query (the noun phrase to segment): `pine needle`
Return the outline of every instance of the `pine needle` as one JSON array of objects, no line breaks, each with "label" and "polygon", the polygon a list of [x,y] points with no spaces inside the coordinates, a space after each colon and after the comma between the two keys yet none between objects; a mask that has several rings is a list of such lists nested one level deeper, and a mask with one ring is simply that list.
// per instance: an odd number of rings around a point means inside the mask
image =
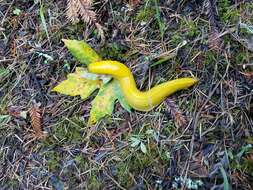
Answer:
[{"label": "pine needle", "polygon": [[97,23],[96,17],[96,13],[92,10],[92,1],[90,0],[79,0],[78,6],[78,10],[79,14],[84,22],[90,25],[90,24],[95,23],[93,24]]},{"label": "pine needle", "polygon": [[166,106],[169,112],[172,117],[172,118],[175,122],[176,126],[181,127],[182,127],[186,126],[187,122],[186,118],[185,117],[179,109],[175,102],[172,99],[168,98],[165,100]]},{"label": "pine needle", "polygon": [[42,130],[42,116],[40,106],[40,104],[36,103],[34,103],[29,110],[29,114],[31,119],[31,125],[34,131],[35,137],[37,138],[41,138],[45,135],[44,134]]},{"label": "pine needle", "polygon": [[129,0],[129,5],[132,7],[136,7],[140,4],[141,0]]},{"label": "pine needle", "polygon": [[92,6],[93,6],[93,0],[67,0],[67,12],[66,12],[68,20],[72,22],[72,23],[76,23],[80,21],[80,19],[89,25],[95,25],[95,26],[97,29],[98,33],[98,37],[100,37],[103,42],[105,40],[103,28],[98,22],[97,19],[97,15]]},{"label": "pine needle", "polygon": [[78,10],[78,5],[79,1],[73,0],[68,0],[67,3],[67,11],[66,13],[68,20],[72,22],[73,23],[79,22],[79,20],[78,15],[79,17]]}]

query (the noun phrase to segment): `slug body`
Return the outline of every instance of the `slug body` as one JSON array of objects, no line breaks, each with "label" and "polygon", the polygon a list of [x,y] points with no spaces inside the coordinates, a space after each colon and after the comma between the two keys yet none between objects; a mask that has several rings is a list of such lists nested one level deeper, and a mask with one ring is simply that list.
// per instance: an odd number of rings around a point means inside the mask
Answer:
[{"label": "slug body", "polygon": [[159,104],[168,96],[179,90],[187,88],[195,84],[199,80],[192,78],[184,78],[172,80],[161,84],[156,86],[145,92],[139,91],[136,86],[134,78],[131,72],[128,67],[121,63],[117,61],[98,61],[100,62],[95,62],[88,65],[88,71],[92,73],[101,74],[106,74],[110,75],[114,78],[119,81],[121,89],[125,98],[131,107],[137,110],[142,111],[148,111],[150,110]]}]

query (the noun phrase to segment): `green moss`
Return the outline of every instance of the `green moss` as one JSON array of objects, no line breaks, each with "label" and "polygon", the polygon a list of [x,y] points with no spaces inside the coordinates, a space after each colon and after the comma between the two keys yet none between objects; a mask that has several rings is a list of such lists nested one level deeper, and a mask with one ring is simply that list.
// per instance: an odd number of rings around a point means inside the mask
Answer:
[{"label": "green moss", "polygon": [[171,45],[174,47],[178,47],[176,46],[184,40],[183,36],[179,35],[181,34],[175,33],[174,34],[171,38]]},{"label": "green moss", "polygon": [[111,59],[120,61],[124,61],[126,57],[125,55],[126,49],[125,47],[119,44],[115,43],[109,43],[104,46],[106,47],[103,47],[100,51],[100,56],[104,58],[105,59]]},{"label": "green moss", "polygon": [[147,22],[154,17],[154,16],[156,12],[155,8],[153,7],[146,7],[142,9],[137,13],[137,14],[135,18],[136,21],[139,22]]},{"label": "green moss", "polygon": [[165,135],[168,136],[170,136],[173,131],[175,131],[175,125],[174,121],[171,120],[166,123],[166,126],[163,127],[161,132]]},{"label": "green moss", "polygon": [[233,169],[244,171],[246,173],[250,175],[253,175],[253,161],[249,158],[243,158],[243,160],[241,161],[235,160],[235,159],[231,161],[230,166]]},{"label": "green moss", "polygon": [[134,183],[134,182],[131,177],[130,174],[132,174],[135,176],[137,176],[141,174],[145,168],[149,167],[152,165],[153,161],[153,159],[151,155],[149,154],[144,154],[138,151],[139,152],[132,152],[132,153],[127,150],[124,150],[121,157],[123,160],[123,161],[116,165],[117,172],[116,175],[117,178],[119,183],[126,188],[130,188]]},{"label": "green moss", "polygon": [[89,164],[89,160],[85,158],[83,154],[80,154],[76,156],[75,159],[76,162],[78,167],[81,168],[82,168],[83,172],[84,171],[89,169],[89,165],[87,164]]},{"label": "green moss", "polygon": [[50,171],[55,171],[59,169],[60,168],[60,164],[61,158],[60,154],[55,151],[49,151],[45,153],[45,156],[47,160],[47,165]]},{"label": "green moss", "polygon": [[212,64],[216,61],[215,56],[215,54],[211,51],[207,51],[205,55],[205,59],[204,64]]},{"label": "green moss", "polygon": [[252,144],[247,144],[249,145],[243,146],[238,150],[237,149],[235,154],[234,155],[231,149],[230,151],[229,149],[228,154],[230,161],[230,167],[233,169],[241,170],[250,175],[253,175],[253,162],[252,157],[251,159],[253,153]]},{"label": "green moss", "polygon": [[235,53],[236,57],[235,58],[236,64],[243,64],[244,61],[247,60],[247,55],[243,52],[238,52],[236,55]]},{"label": "green moss", "polygon": [[163,173],[164,165],[166,165],[170,158],[169,157],[169,153],[164,150],[159,151],[158,147],[155,143],[153,144],[149,144],[149,151],[147,154],[143,154],[141,151],[137,151],[134,149],[126,149],[122,150],[119,154],[121,161],[116,164],[115,163],[116,169],[116,179],[120,185],[121,185],[125,188],[128,189],[134,185],[134,180],[133,182],[132,176],[139,176],[143,174],[147,169],[152,171],[152,173],[159,174]]},{"label": "green moss", "polygon": [[120,162],[122,163],[117,164],[116,168],[117,174],[116,173],[117,180],[122,186],[126,188],[130,188],[134,183],[130,175],[130,172],[128,166],[125,162]]},{"label": "green moss", "polygon": [[187,23],[188,31],[187,32],[187,36],[192,38],[193,37],[197,36],[200,32],[200,30],[199,32],[196,24],[196,23],[191,20],[188,22]]},{"label": "green moss", "polygon": [[252,176],[253,176],[253,160],[249,158],[245,158],[242,164],[243,171],[244,171],[248,174]]},{"label": "green moss", "polygon": [[230,0],[219,0],[218,3],[218,7],[217,5],[218,9],[219,15],[221,19],[224,23],[236,23],[238,20],[240,16],[240,13],[238,9],[234,7],[233,8],[230,4]]},{"label": "green moss", "polygon": [[7,183],[5,184],[5,188],[8,189],[18,189],[19,185],[19,183],[18,179],[8,179]]},{"label": "green moss", "polygon": [[87,181],[88,182],[87,189],[92,190],[101,189],[102,185],[100,181],[98,180],[96,175],[93,175],[89,177]]},{"label": "green moss", "polygon": [[54,134],[59,141],[59,142],[66,143],[79,143],[83,141],[84,139],[83,134],[85,129],[79,126],[82,126],[82,121],[78,120],[78,118],[71,118],[73,119],[69,119],[63,123],[53,128],[53,130],[52,134]]},{"label": "green moss", "polygon": [[167,163],[170,159],[170,153],[165,150],[162,150],[160,154],[160,159],[165,163]]},{"label": "green moss", "polygon": [[76,39],[77,35],[78,34],[82,34],[84,29],[83,26],[85,25],[81,22],[78,23],[69,25],[66,25],[62,31],[65,35],[67,34],[70,40],[71,39]]}]

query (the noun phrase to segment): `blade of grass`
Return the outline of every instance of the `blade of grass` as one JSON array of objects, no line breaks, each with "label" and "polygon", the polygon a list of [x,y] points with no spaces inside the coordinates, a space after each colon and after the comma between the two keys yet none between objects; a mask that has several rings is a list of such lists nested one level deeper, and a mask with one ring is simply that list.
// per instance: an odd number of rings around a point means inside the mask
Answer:
[{"label": "blade of grass", "polygon": [[[39,13],[43,28],[45,32],[49,42],[51,44],[49,34],[47,27],[46,20],[44,14],[44,5],[42,1],[43,0],[40,0],[40,6]],[[51,45],[49,46],[51,47]]]},{"label": "blade of grass", "polygon": [[156,12],[155,17],[158,23],[161,37],[162,38],[164,37],[165,29],[165,25],[163,21],[162,23],[161,16],[160,9],[159,9],[157,0],[154,0],[155,8]]},{"label": "blade of grass", "polygon": [[0,78],[6,76],[9,72],[9,70],[2,68],[0,68]]},{"label": "blade of grass", "polygon": [[220,169],[223,179],[223,186],[224,188],[222,189],[226,190],[230,190],[230,186],[228,180],[227,175],[223,167],[220,167]]},{"label": "blade of grass", "polygon": [[158,59],[159,60],[150,65],[152,67],[157,65],[162,64],[169,60],[169,59],[173,58],[177,56],[177,53],[179,49],[187,44],[187,41],[185,40],[180,43],[178,45],[175,49],[173,49],[161,54],[156,57],[154,57],[154,59]]}]

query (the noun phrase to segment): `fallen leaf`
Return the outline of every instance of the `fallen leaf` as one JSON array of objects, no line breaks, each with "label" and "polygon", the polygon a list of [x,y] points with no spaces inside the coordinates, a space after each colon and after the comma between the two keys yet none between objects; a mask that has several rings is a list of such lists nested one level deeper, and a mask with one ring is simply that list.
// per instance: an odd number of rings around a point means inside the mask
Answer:
[{"label": "fallen leaf", "polygon": [[253,78],[253,72],[240,72],[241,74],[245,76],[245,78],[249,80]]},{"label": "fallen leaf", "polygon": [[[98,54],[86,43],[83,41],[73,40],[69,40],[63,39],[63,41],[68,49],[75,58],[81,63],[85,65],[87,65],[93,62],[101,61],[102,60]],[[111,78],[110,76],[102,75],[98,75],[90,73],[87,72],[86,74],[88,79],[92,79],[88,77],[92,77],[91,76],[94,78],[95,76],[97,79],[101,79],[104,83],[110,82]]]},{"label": "fallen leaf", "polygon": [[139,0],[129,0],[129,2],[130,6],[135,7],[139,5],[141,1]]},{"label": "fallen leaf", "polygon": [[63,39],[63,41],[68,49],[75,58],[81,63],[87,65],[93,62],[100,61],[101,59],[99,56],[88,44],[83,41],[73,40],[69,40]]},{"label": "fallen leaf", "polygon": [[118,81],[114,80],[113,81],[107,84],[102,86],[99,91],[97,95],[93,101],[92,102],[92,108],[90,114],[89,122],[88,122],[90,125],[95,123],[100,119],[106,116],[107,115],[112,115],[114,108],[115,101],[118,99],[123,108],[124,108],[130,112],[131,108],[130,107],[127,103],[123,96],[119,87]]},{"label": "fallen leaf", "polygon": [[77,96],[80,95],[83,100],[87,99],[95,90],[101,86],[101,84],[100,80],[90,80],[86,78],[84,78],[85,74],[87,74],[88,73],[86,69],[84,68],[77,67],[75,73],[68,74],[67,76],[67,80],[66,80],[62,82],[51,91],[53,91],[58,92],[62,94],[73,96]]},{"label": "fallen leaf", "polygon": [[165,104],[167,108],[167,109],[172,117],[172,118],[175,122],[176,126],[181,127],[179,128],[184,127],[187,125],[187,120],[186,118],[182,113],[175,102],[170,98],[168,98],[165,100]]}]

